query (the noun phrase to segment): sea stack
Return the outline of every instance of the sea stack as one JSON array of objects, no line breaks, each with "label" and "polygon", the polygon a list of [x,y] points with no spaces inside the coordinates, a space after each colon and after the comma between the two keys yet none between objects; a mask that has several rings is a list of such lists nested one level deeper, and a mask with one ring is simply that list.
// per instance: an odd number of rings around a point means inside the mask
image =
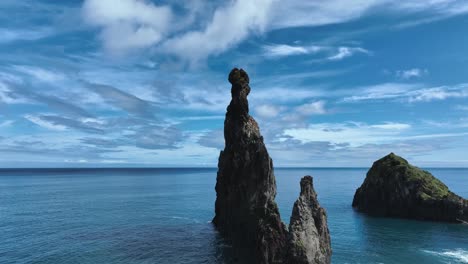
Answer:
[{"label": "sea stack", "polygon": [[[247,98],[250,92],[249,78],[245,70],[234,68],[229,75],[229,81],[232,85],[231,91],[232,99],[227,109],[226,117],[224,125],[225,149],[220,153],[216,187],[217,196],[215,206],[215,216],[213,220],[214,225],[225,238],[230,241],[235,249],[240,255],[247,256],[247,262],[264,264],[275,263],[329,263],[331,251],[326,251],[327,257],[320,258],[298,262],[291,261],[292,256],[291,252],[304,252],[303,256],[298,253],[293,257],[296,259],[301,256],[305,258],[314,255],[309,252],[318,250],[315,244],[309,245],[309,240],[316,241],[314,234],[319,241],[326,243],[323,247],[330,247],[330,243],[325,213],[318,224],[312,215],[317,214],[317,210],[323,210],[319,205],[313,191],[304,191],[301,199],[305,201],[299,206],[314,206],[304,213],[304,208],[295,209],[301,216],[295,217],[304,228],[305,236],[291,236],[281,220],[278,207],[275,201],[276,191],[276,184],[273,167],[273,163],[264,144],[257,122],[249,114],[249,106]],[[327,234],[328,240],[319,239],[320,233],[315,234],[308,232],[313,228]],[[309,187],[303,187],[313,190],[312,181]],[[316,200],[306,202],[308,198]],[[291,237],[295,238],[294,243],[291,242]],[[296,246],[302,249],[292,249]],[[302,218],[303,214],[308,216]]]},{"label": "sea stack", "polygon": [[453,222],[464,223],[468,222],[468,201],[457,195],[451,192],[447,186],[428,172],[411,165],[403,158],[392,153],[375,162],[368,172],[365,180],[361,187],[356,190],[352,206],[358,211],[378,216],[395,217],[424,220]]},{"label": "sea stack", "polygon": [[303,264],[312,263],[331,263],[331,243],[327,223],[326,211],[318,204],[317,195],[313,187],[313,178],[310,176],[306,176],[301,179],[300,185],[301,189],[300,196],[294,204],[289,226],[291,249],[290,256],[291,263]]}]

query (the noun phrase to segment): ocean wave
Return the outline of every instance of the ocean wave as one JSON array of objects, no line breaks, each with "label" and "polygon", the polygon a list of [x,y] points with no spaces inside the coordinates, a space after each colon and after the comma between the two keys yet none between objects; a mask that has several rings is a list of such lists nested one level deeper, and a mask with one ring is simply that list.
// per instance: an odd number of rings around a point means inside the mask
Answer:
[{"label": "ocean wave", "polygon": [[447,250],[438,252],[436,251],[427,250],[423,250],[423,252],[434,255],[440,256],[453,261],[457,261],[457,263],[468,263],[468,251],[466,250],[460,249],[457,249],[453,250]]}]

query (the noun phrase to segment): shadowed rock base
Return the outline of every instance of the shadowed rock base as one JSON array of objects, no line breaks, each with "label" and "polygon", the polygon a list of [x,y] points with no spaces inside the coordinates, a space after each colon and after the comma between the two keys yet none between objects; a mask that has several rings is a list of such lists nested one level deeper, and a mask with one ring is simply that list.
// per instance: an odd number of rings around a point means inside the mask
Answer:
[{"label": "shadowed rock base", "polygon": [[216,188],[217,196],[213,223],[227,241],[231,242],[234,248],[243,259],[240,263],[330,263],[331,249],[325,211],[319,206],[310,176],[301,181],[301,195],[295,205],[291,219],[295,223],[291,226],[294,232],[289,233],[281,219],[275,199],[276,193],[276,183],[273,168],[273,164],[265,146],[257,123],[249,114],[249,106],[247,97],[250,92],[249,78],[245,70],[233,69],[229,76],[229,80],[232,85],[231,91],[232,99],[227,111],[224,126],[225,148],[221,153],[219,158]]},{"label": "shadowed rock base", "polygon": [[357,189],[354,197],[352,206],[358,211],[378,216],[408,218],[412,219],[453,222],[466,223],[468,220],[468,201],[450,191],[447,186],[428,172],[411,165],[404,159],[392,153],[375,162],[368,172],[365,180],[361,187]]}]

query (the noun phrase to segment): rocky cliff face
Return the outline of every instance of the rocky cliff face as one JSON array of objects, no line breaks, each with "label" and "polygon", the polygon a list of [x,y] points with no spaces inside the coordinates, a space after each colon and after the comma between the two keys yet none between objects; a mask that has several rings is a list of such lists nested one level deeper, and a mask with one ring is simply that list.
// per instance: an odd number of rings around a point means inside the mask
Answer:
[{"label": "rocky cliff face", "polygon": [[[225,148],[220,154],[216,187],[217,197],[215,205],[215,217],[212,221],[222,235],[230,241],[240,254],[246,256],[251,263],[296,263],[289,260],[291,250],[290,236],[284,224],[281,220],[275,199],[276,193],[276,183],[273,168],[273,163],[265,146],[257,123],[249,114],[249,106],[247,97],[250,92],[249,78],[245,70],[233,69],[229,76],[229,81],[232,85],[231,91],[232,99],[228,107],[224,126]],[[308,240],[295,243],[310,252],[316,250],[316,244],[309,250]],[[325,215],[323,214],[321,225],[317,230],[328,233]],[[301,223],[305,227],[315,224],[313,217],[297,221],[309,221]],[[327,258],[322,258],[323,262],[300,262],[303,263],[329,263],[329,254]],[[314,195],[315,200],[307,205],[319,206]],[[311,208],[310,212],[315,212],[317,208]],[[305,238],[310,239],[309,232]],[[329,243],[329,238],[323,243]]]},{"label": "rocky cliff face", "polygon": [[464,222],[468,221],[468,201],[450,191],[447,186],[428,172],[413,166],[404,159],[392,153],[375,162],[372,167],[368,172],[365,180],[361,187],[356,190],[352,206],[359,211],[375,215],[393,217],[397,217],[427,220],[454,222]]}]

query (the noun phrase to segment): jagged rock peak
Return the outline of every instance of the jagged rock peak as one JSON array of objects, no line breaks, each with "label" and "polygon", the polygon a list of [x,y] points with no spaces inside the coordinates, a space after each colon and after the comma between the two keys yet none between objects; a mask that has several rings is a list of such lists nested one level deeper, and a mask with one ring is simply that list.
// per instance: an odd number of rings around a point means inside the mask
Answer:
[{"label": "jagged rock peak", "polygon": [[316,200],[316,194],[313,185],[313,177],[308,175],[303,177],[300,182],[301,191],[300,192],[300,197],[310,198],[308,199],[310,200]]},{"label": "jagged rock peak", "polygon": [[331,263],[331,242],[327,222],[327,218],[325,210],[319,204],[316,193],[313,186],[313,178],[310,176],[306,176],[301,179],[300,185],[301,187],[301,193],[294,205],[290,221],[289,230],[290,256],[290,262],[299,264],[322,263]]},{"label": "jagged rock peak", "polygon": [[376,161],[370,169],[362,185],[356,191],[353,201],[353,207],[359,211],[366,213],[383,216],[407,218],[425,220],[457,222],[464,222],[468,221],[468,201],[450,191],[446,185],[427,171],[418,168],[412,165],[405,159],[391,152],[390,154]]},{"label": "jagged rock peak", "polygon": [[[276,193],[276,182],[273,166],[273,162],[268,153],[256,121],[249,114],[249,106],[247,97],[250,92],[249,79],[248,75],[244,70],[235,68],[231,72],[228,79],[232,86],[231,90],[232,98],[227,110],[224,126],[225,147],[219,157],[216,188],[215,216],[212,222],[220,232],[222,236],[232,243],[234,251],[241,257],[246,256],[239,263],[273,264],[306,263],[328,263],[331,254],[329,238],[325,212],[319,205],[312,184],[312,178],[306,177],[301,183],[301,195],[298,200],[295,213],[293,211],[294,229],[295,233],[292,237],[281,220],[275,199]],[[296,248],[298,244],[302,245],[301,249]],[[293,236],[295,243],[291,242]]]}]

